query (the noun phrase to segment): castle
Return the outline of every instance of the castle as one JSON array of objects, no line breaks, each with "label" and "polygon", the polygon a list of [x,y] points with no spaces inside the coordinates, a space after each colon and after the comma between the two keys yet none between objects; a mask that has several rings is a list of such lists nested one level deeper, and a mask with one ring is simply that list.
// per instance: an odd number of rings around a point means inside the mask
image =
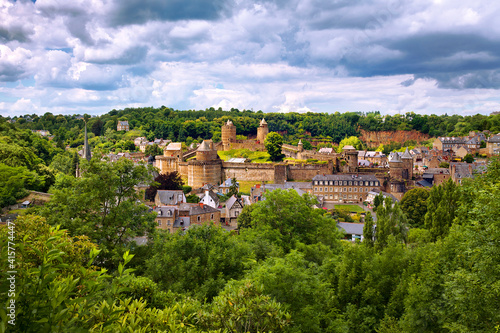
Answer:
[{"label": "castle", "polygon": [[284,163],[239,163],[222,161],[218,155],[217,150],[225,150],[246,148],[253,150],[264,150],[264,141],[269,131],[266,121],[262,119],[257,129],[257,140],[236,140],[236,126],[229,120],[221,127],[221,142],[216,144],[209,140],[204,140],[198,148],[182,152],[181,143],[171,143],[165,148],[163,156],[156,156],[156,165],[162,173],[177,171],[183,176],[188,178],[188,185],[194,188],[199,188],[206,184],[219,184],[227,178],[235,178],[242,181],[267,181],[282,184],[289,180],[310,180],[318,174],[330,174],[335,171],[333,159],[329,159],[328,164],[304,164],[292,165]]}]

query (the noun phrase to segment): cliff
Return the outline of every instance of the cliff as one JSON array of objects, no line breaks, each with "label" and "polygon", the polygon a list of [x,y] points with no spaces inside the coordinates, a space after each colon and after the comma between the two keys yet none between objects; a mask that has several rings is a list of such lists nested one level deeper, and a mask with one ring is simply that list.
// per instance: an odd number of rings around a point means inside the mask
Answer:
[{"label": "cliff", "polygon": [[361,134],[360,139],[370,147],[377,147],[381,144],[386,144],[390,142],[403,142],[411,140],[415,140],[416,142],[420,142],[428,140],[431,137],[427,134],[422,133],[415,130],[407,131],[366,131],[362,129],[360,131]]}]

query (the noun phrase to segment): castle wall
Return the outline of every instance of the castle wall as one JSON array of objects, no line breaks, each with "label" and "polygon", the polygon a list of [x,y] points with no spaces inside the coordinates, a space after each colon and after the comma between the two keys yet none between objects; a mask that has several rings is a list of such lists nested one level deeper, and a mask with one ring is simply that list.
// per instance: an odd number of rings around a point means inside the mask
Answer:
[{"label": "castle wall", "polygon": [[263,181],[267,181],[274,182],[274,164],[241,163],[222,162],[222,173],[224,179],[235,177],[239,181],[254,181],[258,182]]},{"label": "castle wall", "polygon": [[219,184],[222,180],[221,174],[222,176],[221,166],[222,164],[220,160],[214,161],[188,161],[188,185],[194,187],[192,188],[197,188],[201,187],[207,183],[214,184]]},{"label": "castle wall", "polygon": [[309,164],[288,165],[288,180],[311,180],[314,176],[322,174],[333,174],[334,168],[333,161],[328,164],[317,164],[313,165]]},{"label": "castle wall", "polygon": [[248,149],[254,151],[264,151],[266,150],[264,146],[264,144],[259,144],[254,140],[237,140],[234,142],[230,143],[230,145],[228,149],[223,149],[225,150],[238,149]]},{"label": "castle wall", "polygon": [[174,157],[173,157],[156,156],[156,167],[160,169],[162,173],[166,173],[170,172],[177,171],[182,174],[179,169],[178,159]]}]

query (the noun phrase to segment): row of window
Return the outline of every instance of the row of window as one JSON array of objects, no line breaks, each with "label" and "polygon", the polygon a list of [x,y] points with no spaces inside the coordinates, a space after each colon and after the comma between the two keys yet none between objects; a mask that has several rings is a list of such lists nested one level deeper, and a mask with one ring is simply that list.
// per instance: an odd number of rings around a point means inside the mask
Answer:
[{"label": "row of window", "polygon": [[[160,227],[162,226],[162,222],[161,220],[157,220],[159,228]],[[169,220],[167,220],[167,226],[170,226],[171,225],[171,221]],[[200,222],[201,222],[201,217],[199,216],[197,216],[197,221]],[[215,219],[214,218],[214,214],[211,214],[211,220]],[[236,216],[238,216],[237,214]]]},{"label": "row of window", "polygon": [[[336,200],[358,200],[358,195],[354,195],[340,194],[339,195],[335,194],[334,195],[330,194],[331,195],[325,195],[325,200],[331,199]],[[361,199],[362,197],[360,194],[359,198]]]},{"label": "row of window", "polygon": [[[351,188],[353,187],[346,188],[345,186],[344,188],[340,187],[315,187],[315,191],[317,192],[358,192],[358,188],[357,187]],[[369,190],[368,186],[367,188],[364,188],[365,193],[366,192],[370,191]],[[363,192],[363,188],[359,188],[359,192]]]},{"label": "row of window", "polygon": [[379,181],[356,181],[358,180],[350,181],[331,181],[333,180],[327,181],[321,181],[323,180],[317,181],[318,180],[314,181],[314,185],[326,185],[343,186],[341,185],[348,186],[346,185],[353,186],[379,186]]}]

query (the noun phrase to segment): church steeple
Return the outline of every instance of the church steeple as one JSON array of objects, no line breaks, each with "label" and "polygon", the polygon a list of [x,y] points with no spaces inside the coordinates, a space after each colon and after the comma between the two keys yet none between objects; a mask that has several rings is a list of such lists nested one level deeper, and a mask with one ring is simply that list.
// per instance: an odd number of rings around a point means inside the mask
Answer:
[{"label": "church steeple", "polygon": [[88,143],[87,129],[86,120],[85,123],[85,129],[84,140],[83,157],[89,161],[91,160],[91,154],[90,147]]}]

